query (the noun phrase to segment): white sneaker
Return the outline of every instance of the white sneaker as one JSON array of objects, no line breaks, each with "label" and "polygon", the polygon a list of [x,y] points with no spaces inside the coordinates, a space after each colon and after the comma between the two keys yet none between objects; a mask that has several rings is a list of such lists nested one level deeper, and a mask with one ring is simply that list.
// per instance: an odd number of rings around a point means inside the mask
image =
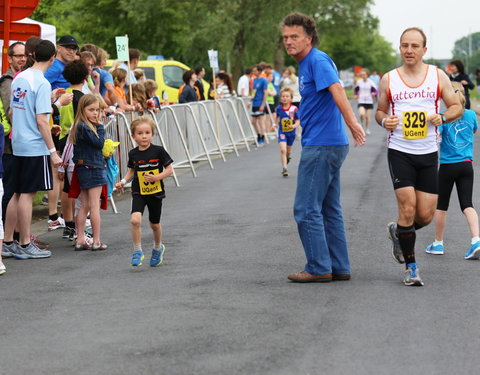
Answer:
[{"label": "white sneaker", "polygon": [[4,263],[0,261],[0,275],[5,273],[6,272],[6,268],[4,264],[2,264]]},{"label": "white sneaker", "polygon": [[48,231],[52,231],[57,229],[65,227],[65,222],[63,218],[59,216],[57,220],[48,220]]}]

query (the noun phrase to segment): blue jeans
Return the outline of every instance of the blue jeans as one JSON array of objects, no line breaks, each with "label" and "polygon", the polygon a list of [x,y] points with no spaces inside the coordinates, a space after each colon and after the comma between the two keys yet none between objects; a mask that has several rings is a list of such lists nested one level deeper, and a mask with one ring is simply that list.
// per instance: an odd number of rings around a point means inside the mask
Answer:
[{"label": "blue jeans", "polygon": [[294,206],[294,215],[307,260],[305,271],[314,275],[320,275],[332,273],[343,274],[350,274],[349,258],[342,211],[340,200],[340,169],[349,149],[348,145],[343,146],[307,146],[303,147],[298,173],[297,188]]}]

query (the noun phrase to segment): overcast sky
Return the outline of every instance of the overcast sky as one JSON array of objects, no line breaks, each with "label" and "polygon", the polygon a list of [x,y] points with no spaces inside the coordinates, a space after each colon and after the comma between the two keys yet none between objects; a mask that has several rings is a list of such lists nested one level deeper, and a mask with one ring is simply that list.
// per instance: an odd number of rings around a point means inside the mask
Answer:
[{"label": "overcast sky", "polygon": [[427,36],[427,53],[426,58],[448,59],[452,57],[452,51],[455,41],[471,33],[480,32],[480,0],[456,0],[445,2],[437,0],[375,0],[375,5],[371,7],[371,13],[380,19],[380,33],[385,39],[393,44],[394,48],[398,49],[401,32],[405,29],[413,26],[422,28]]}]

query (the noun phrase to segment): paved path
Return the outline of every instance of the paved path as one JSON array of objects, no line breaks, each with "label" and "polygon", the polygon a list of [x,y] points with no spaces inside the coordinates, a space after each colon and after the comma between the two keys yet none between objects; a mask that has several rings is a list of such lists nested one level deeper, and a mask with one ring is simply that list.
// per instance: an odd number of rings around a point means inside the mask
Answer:
[{"label": "paved path", "polygon": [[[445,256],[428,256],[421,251],[433,237],[433,226],[418,232],[417,250],[425,288],[407,288],[402,285],[402,267],[394,262],[390,253],[385,224],[395,218],[396,210],[386,163],[385,132],[373,124],[373,132],[364,148],[352,148],[343,170],[342,195],[351,255],[353,277],[351,281],[301,285],[288,282],[286,274],[303,269],[304,257],[292,215],[292,208],[299,148],[295,152],[289,178],[281,178],[277,148],[274,144],[250,152],[242,151],[239,158],[229,154],[226,163],[216,160],[214,171],[200,166],[196,180],[187,174],[180,177],[182,187],[176,188],[169,182],[162,218],[167,249],[164,265],[156,269],[130,267],[129,200],[117,201],[121,214],[103,213],[103,238],[111,247],[105,252],[74,252],[58,231],[44,235],[51,244],[54,255],[48,260],[5,260],[8,272],[0,278],[0,374],[112,374],[406,374],[471,374],[477,372],[480,331],[478,325],[480,262],[462,260],[469,241],[469,234],[454,196],[449,213]],[[151,238],[144,224],[146,249]],[[478,183],[473,202],[478,203]]]}]

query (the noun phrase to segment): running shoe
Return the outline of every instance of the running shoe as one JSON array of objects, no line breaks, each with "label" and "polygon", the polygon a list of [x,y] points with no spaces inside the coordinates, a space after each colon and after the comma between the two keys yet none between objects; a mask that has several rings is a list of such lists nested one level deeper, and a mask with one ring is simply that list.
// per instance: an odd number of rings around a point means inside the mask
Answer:
[{"label": "running shoe", "polygon": [[480,241],[478,241],[474,244],[472,244],[469,250],[465,255],[464,258],[468,260],[476,260],[480,258]]},{"label": "running shoe", "polygon": [[143,251],[139,250],[135,250],[132,255],[131,265],[135,267],[143,265],[142,264],[143,259],[144,261],[144,255]]},{"label": "running shoe", "polygon": [[2,252],[2,258],[9,258],[14,256],[15,252],[15,248],[17,245],[18,244],[14,241],[10,244],[3,243]]},{"label": "running shoe", "polygon": [[443,255],[444,253],[444,246],[441,244],[434,245],[434,242],[426,247],[426,253],[430,254],[439,255]]},{"label": "running shoe", "polygon": [[33,242],[30,242],[26,248],[24,248],[19,245],[18,245],[16,250],[20,249],[23,253],[15,253],[14,256],[17,259],[34,259],[47,258],[51,256],[51,252],[47,250],[42,250],[36,246]]},{"label": "running shoe", "polygon": [[59,217],[58,218],[57,220],[48,220],[48,231],[52,231],[57,229],[65,227],[65,222],[63,218]]},{"label": "running shoe", "polygon": [[288,177],[289,173],[288,175],[288,171],[287,168],[283,168],[282,171],[282,176],[287,177]]},{"label": "running shoe", "polygon": [[421,278],[420,277],[417,263],[411,263],[407,264],[407,268],[408,267],[405,271],[404,275],[404,279],[403,281],[405,286],[423,286],[424,284]]},{"label": "running shoe", "polygon": [[0,275],[5,273],[6,272],[6,268],[4,264],[2,264],[4,263],[0,261]]},{"label": "running shoe", "polygon": [[64,239],[68,239],[70,235],[71,229],[72,228],[70,228],[66,226],[65,226],[63,230],[62,238]]},{"label": "running shoe", "polygon": [[39,236],[31,235],[30,237],[30,241],[38,247],[39,249],[44,250],[48,249],[49,245],[49,242],[43,241],[39,239]]},{"label": "running shoe", "polygon": [[371,132],[368,128],[365,133],[367,134],[365,135],[370,135],[371,133]]},{"label": "running shoe", "polygon": [[75,228],[70,228],[70,231],[68,239],[70,241],[74,241],[76,238],[76,232]]},{"label": "running shoe", "polygon": [[286,157],[287,161],[287,163],[288,165],[291,160],[291,155],[287,155]]},{"label": "running shoe", "polygon": [[161,265],[163,262],[163,256],[165,251],[165,247],[162,243],[160,250],[158,250],[152,249],[152,253],[150,261],[150,265],[151,267],[155,267]]},{"label": "running shoe", "polygon": [[404,257],[400,245],[399,241],[396,234],[396,225],[394,222],[390,222],[387,226],[388,230],[388,237],[392,242],[392,254],[394,258],[397,262],[401,264],[405,263]]},{"label": "running shoe", "polygon": [[87,217],[86,221],[85,222],[85,228],[87,228],[91,229],[91,220]]},{"label": "running shoe", "polygon": [[263,139],[259,139],[258,141],[258,145],[260,146],[264,146],[265,141]]}]

